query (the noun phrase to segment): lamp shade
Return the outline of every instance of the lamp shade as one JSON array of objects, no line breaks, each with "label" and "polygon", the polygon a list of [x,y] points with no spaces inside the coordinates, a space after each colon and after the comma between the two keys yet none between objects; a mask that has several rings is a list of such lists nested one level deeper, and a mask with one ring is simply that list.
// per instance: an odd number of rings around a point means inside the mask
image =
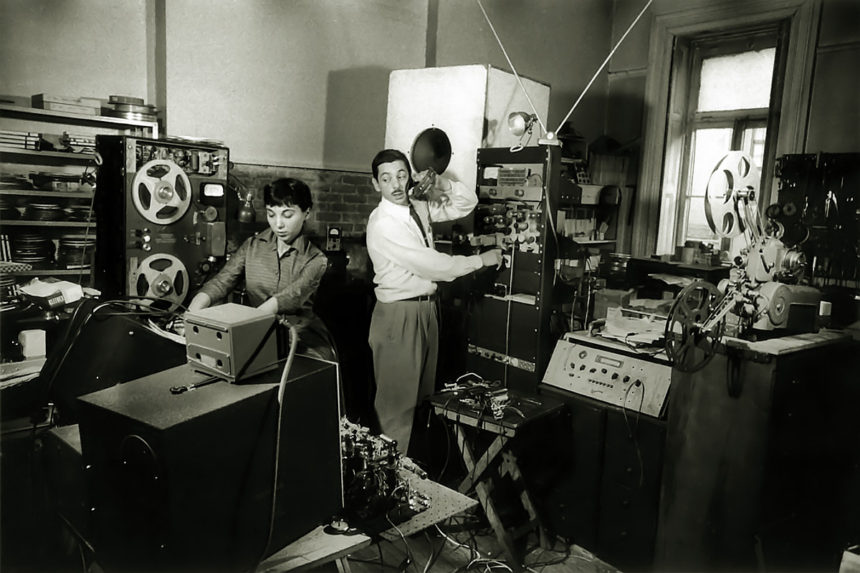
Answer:
[{"label": "lamp shade", "polygon": [[528,130],[529,130],[536,119],[535,116],[520,111],[518,112],[513,112],[508,115],[508,127],[512,134],[518,137],[524,134]]}]

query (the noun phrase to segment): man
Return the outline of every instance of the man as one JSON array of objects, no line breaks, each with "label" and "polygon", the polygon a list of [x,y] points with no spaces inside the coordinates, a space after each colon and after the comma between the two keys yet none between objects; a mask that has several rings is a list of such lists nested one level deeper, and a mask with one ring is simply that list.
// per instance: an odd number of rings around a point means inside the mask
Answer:
[{"label": "man", "polygon": [[399,150],[387,149],[378,153],[372,161],[373,186],[381,196],[379,205],[370,215],[367,226],[367,247],[373,266],[377,302],[372,315],[369,336],[377,388],[374,406],[380,423],[382,433],[397,441],[399,451],[407,454],[415,407],[434,391],[438,345],[438,327],[435,297],[437,281],[451,281],[486,266],[500,267],[502,252],[497,249],[471,256],[452,256],[434,250],[430,222],[454,220],[468,215],[477,203],[476,194],[461,183],[437,175],[428,202],[413,200],[408,193],[413,183],[408,158]]}]

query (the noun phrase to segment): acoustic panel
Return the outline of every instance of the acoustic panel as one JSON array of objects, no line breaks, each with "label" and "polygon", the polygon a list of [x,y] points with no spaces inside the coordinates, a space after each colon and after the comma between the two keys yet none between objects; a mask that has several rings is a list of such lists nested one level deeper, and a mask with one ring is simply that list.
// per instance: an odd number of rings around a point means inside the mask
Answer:
[{"label": "acoustic panel", "polygon": [[[390,75],[385,147],[399,149],[411,157],[412,149],[417,137],[425,130],[433,127],[443,130],[450,140],[452,149],[451,159],[444,175],[462,182],[469,188],[475,188],[477,149],[483,147],[509,147],[517,144],[520,139],[509,132],[507,125],[508,114],[515,111],[534,113],[515,76],[511,73],[484,65],[465,65],[448,67],[394,70]],[[540,117],[546,122],[548,110],[550,89],[548,85],[526,78],[520,77],[522,82]],[[539,133],[536,125],[532,143],[536,143]]]}]

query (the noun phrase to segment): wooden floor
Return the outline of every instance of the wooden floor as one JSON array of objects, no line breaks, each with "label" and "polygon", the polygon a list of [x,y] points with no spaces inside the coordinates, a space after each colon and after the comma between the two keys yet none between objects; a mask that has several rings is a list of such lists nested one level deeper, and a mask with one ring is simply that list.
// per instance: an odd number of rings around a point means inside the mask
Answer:
[{"label": "wooden floor", "polygon": [[[490,528],[470,525],[471,518],[456,518],[443,524],[440,529],[434,528],[393,542],[384,540],[349,556],[348,561],[352,573],[376,573],[398,571],[409,573],[425,573],[429,571],[444,573],[475,571],[488,573],[511,571],[508,557],[504,555]],[[618,573],[617,569],[606,563],[584,549],[576,546],[568,546],[559,540],[551,551],[538,547],[536,535],[526,540],[524,565],[526,571],[545,573]],[[322,573],[335,573],[338,569],[333,562],[313,570]]]}]

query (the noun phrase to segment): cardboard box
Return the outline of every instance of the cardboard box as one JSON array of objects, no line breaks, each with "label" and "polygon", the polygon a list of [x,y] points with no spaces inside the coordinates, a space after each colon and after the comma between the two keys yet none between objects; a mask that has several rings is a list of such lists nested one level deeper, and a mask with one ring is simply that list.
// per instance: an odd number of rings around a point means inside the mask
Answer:
[{"label": "cardboard box", "polygon": [[634,289],[606,289],[595,291],[594,296],[594,310],[593,319],[606,318],[608,308],[615,307],[623,307],[629,304],[629,302],[634,292]]}]

